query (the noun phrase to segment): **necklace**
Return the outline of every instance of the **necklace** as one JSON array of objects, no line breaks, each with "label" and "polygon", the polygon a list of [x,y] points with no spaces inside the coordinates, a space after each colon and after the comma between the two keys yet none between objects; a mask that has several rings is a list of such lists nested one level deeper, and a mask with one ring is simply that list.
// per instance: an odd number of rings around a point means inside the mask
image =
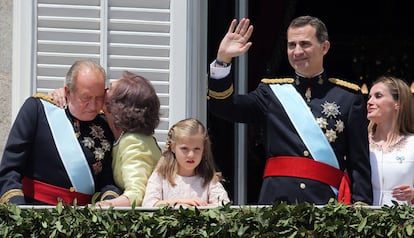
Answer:
[{"label": "necklace", "polygon": [[387,141],[381,140],[383,141],[374,141],[373,137],[371,135],[369,139],[371,145],[375,146],[378,150],[380,150],[384,152],[389,152],[395,149],[398,149],[401,145],[401,144],[405,137],[404,135],[400,135],[395,141],[391,143]]},{"label": "necklace", "polygon": [[117,139],[114,143],[113,146],[114,144],[114,146],[118,144],[121,138],[124,134],[124,132],[123,130]]}]

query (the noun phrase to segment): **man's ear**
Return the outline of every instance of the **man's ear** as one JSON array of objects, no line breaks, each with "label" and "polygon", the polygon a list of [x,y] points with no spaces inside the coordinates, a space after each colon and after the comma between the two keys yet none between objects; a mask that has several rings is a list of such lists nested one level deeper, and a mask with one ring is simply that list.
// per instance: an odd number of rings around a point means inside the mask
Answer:
[{"label": "man's ear", "polygon": [[69,96],[70,92],[70,90],[68,86],[64,86],[65,95],[66,97]]},{"label": "man's ear", "polygon": [[325,40],[322,44],[322,49],[325,54],[327,53],[330,48],[330,42],[326,40],[326,42]]}]

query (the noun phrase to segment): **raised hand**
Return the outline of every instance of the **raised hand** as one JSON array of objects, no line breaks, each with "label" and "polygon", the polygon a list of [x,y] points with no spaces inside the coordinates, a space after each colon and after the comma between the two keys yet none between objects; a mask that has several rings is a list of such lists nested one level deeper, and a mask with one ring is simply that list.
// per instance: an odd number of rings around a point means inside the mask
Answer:
[{"label": "raised hand", "polygon": [[246,18],[242,18],[236,28],[237,20],[233,19],[227,33],[221,41],[217,55],[218,60],[226,63],[230,63],[233,57],[236,57],[241,55],[248,51],[252,43],[248,41],[253,31],[253,27],[250,23],[250,20]]}]

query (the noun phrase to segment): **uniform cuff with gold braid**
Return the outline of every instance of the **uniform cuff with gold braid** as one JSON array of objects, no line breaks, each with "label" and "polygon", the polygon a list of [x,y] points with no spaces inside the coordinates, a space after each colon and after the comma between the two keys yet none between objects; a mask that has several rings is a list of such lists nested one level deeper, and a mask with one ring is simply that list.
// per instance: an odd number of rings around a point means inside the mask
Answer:
[{"label": "uniform cuff with gold braid", "polygon": [[230,63],[226,63],[222,61],[220,61],[216,59],[215,62],[216,67],[218,65],[222,67],[228,67],[232,64]]},{"label": "uniform cuff with gold braid", "polygon": [[100,201],[102,201],[112,199],[120,196],[119,195],[119,194],[114,191],[106,191],[106,193],[105,191],[101,197]]}]

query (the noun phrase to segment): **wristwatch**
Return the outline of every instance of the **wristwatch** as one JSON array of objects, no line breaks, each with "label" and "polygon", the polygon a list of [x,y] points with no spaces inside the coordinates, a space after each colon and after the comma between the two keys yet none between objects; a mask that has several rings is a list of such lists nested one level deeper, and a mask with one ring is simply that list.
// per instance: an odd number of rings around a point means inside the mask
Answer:
[{"label": "wristwatch", "polygon": [[230,63],[226,63],[222,61],[220,61],[216,59],[215,62],[216,67],[218,65],[222,67],[228,67],[232,64]]}]

